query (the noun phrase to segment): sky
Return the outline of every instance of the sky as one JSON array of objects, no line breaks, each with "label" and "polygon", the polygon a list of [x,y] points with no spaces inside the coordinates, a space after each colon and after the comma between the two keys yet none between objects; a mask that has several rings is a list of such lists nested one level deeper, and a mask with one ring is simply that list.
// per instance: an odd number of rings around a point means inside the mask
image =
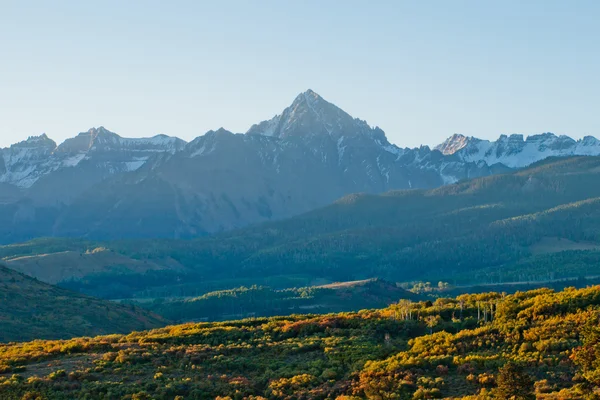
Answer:
[{"label": "sky", "polygon": [[301,92],[312,89],[353,116],[384,129],[390,141],[402,147],[437,144],[455,132],[495,140],[500,134],[553,132],[579,138],[585,135],[600,136],[600,23],[600,2],[594,0],[412,1],[301,0],[207,1],[16,1],[0,0],[0,148],[45,132],[58,143],[92,127],[102,126],[125,137],[146,137],[161,133],[190,140],[220,126],[235,132],[244,132],[253,124],[279,114]]}]

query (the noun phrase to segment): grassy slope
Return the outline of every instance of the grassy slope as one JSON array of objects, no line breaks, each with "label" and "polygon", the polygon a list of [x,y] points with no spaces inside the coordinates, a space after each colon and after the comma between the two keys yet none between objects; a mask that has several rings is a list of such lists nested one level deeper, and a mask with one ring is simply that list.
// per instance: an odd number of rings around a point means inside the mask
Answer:
[{"label": "grassy slope", "polygon": [[440,299],[433,303],[403,303],[381,310],[318,316],[313,315],[251,319],[233,322],[189,324],[130,334],[56,342],[33,342],[0,347],[0,397],[21,398],[27,391],[48,399],[108,399],[133,398],[172,399],[179,395],[186,399],[213,399],[219,395],[242,399],[252,395],[276,399],[314,399],[337,398],[342,395],[373,399],[456,398],[479,394],[484,398],[496,385],[499,368],[509,360],[523,365],[526,373],[536,382],[535,390],[539,399],[576,399],[593,386],[586,385],[582,371],[571,355],[582,342],[582,332],[597,328],[594,323],[600,317],[600,287],[554,293],[549,290],[539,290],[506,296],[496,293],[461,296],[455,299]]},{"label": "grassy slope", "polygon": [[40,339],[65,338],[147,329],[165,325],[167,320],[139,308],[119,305],[81,295],[43,283],[0,265],[0,342]]},{"label": "grassy slope", "polygon": [[149,271],[172,270],[182,269],[174,263],[169,266],[146,261],[138,260],[104,249],[100,248],[95,250],[83,252],[68,251],[18,257],[5,260],[6,265],[10,268],[34,277],[48,283],[55,284],[71,280],[78,280],[90,275],[101,274],[117,275],[122,274],[142,274]]}]

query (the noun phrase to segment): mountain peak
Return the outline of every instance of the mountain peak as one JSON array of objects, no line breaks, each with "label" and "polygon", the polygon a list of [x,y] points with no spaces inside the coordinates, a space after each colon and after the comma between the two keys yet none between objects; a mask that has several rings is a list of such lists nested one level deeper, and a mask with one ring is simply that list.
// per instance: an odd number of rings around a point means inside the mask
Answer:
[{"label": "mountain peak", "polygon": [[39,148],[47,148],[52,150],[56,147],[56,143],[51,139],[44,133],[40,135],[36,136],[30,136],[25,140],[18,143],[12,145],[11,147],[18,148],[16,147]]},{"label": "mountain peak", "polygon": [[468,143],[476,139],[472,137],[468,137],[464,135],[455,133],[450,137],[440,144],[434,147],[434,149],[439,151],[445,155],[450,155],[466,147]]},{"label": "mountain peak", "polygon": [[121,138],[117,134],[109,131],[102,126],[97,128],[93,127],[87,131],[79,133],[77,136],[66,140],[58,147],[57,151],[69,153],[80,153],[89,151],[94,145],[110,142],[115,143]]},{"label": "mountain peak", "polygon": [[324,99],[311,89],[297,95],[291,105],[280,114],[269,120],[253,125],[246,134],[269,136],[283,138],[302,137],[300,138],[329,137],[337,139],[343,136],[369,135],[386,142],[385,136],[381,130],[372,128],[364,121],[354,118],[340,108]]},{"label": "mountain peak", "polygon": [[303,92],[296,96],[290,107],[285,110],[290,109],[296,113],[303,112],[316,114],[317,116],[325,111],[324,108],[334,108],[339,111],[343,112],[341,109],[323,99],[319,94],[310,89],[306,90],[308,91]]},{"label": "mountain peak", "polygon": [[304,92],[299,94],[294,101],[293,104],[295,104],[299,102],[305,102],[308,104],[314,105],[319,102],[324,100],[319,94],[310,89],[308,89],[308,90]]},{"label": "mountain peak", "polygon": [[120,136],[115,133],[108,130],[102,126],[101,126],[97,128],[92,128],[88,130],[88,132],[92,138],[109,138],[113,139],[116,138],[120,138]]}]

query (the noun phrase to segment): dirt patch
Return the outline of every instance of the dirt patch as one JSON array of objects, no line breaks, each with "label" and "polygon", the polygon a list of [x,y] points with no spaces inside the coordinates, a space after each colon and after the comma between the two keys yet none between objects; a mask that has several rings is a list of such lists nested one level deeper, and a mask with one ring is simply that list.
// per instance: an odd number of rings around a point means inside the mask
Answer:
[{"label": "dirt patch", "polygon": [[352,287],[358,286],[362,286],[373,281],[373,279],[365,279],[367,280],[362,280],[343,282],[337,282],[329,284],[319,286],[315,286],[316,288],[329,289],[336,289]]},{"label": "dirt patch", "polygon": [[[51,373],[60,370],[64,370],[67,374],[71,372],[84,370],[88,368],[94,367],[94,361],[100,358],[101,354],[79,354],[64,358],[43,361],[25,365],[26,370],[15,374],[28,378],[34,376],[39,377],[43,377],[47,376]],[[3,375],[12,375],[12,372]]]}]

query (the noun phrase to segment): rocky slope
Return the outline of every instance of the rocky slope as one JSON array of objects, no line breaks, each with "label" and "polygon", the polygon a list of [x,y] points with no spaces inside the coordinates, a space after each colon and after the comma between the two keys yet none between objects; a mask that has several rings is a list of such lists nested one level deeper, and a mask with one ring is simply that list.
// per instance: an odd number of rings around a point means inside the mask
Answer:
[{"label": "rocky slope", "polygon": [[236,228],[253,223],[292,216],[328,204],[345,195],[358,192],[377,193],[395,189],[432,188],[466,179],[509,171],[549,156],[580,154],[600,154],[600,143],[594,138],[578,141],[549,134],[532,136],[523,141],[522,136],[502,136],[497,143],[456,135],[434,150],[426,146],[412,149],[397,147],[388,141],[383,131],[349,115],[314,92],[309,90],[300,94],[281,114],[251,127],[246,134],[235,134],[224,129],[209,132],[188,143],[162,135],[147,139],[125,139],[103,128],[92,129],[58,146],[46,136],[34,137],[0,152],[0,187],[0,241],[15,241],[37,236],[55,235],[100,238],[149,237],[189,237]]}]

